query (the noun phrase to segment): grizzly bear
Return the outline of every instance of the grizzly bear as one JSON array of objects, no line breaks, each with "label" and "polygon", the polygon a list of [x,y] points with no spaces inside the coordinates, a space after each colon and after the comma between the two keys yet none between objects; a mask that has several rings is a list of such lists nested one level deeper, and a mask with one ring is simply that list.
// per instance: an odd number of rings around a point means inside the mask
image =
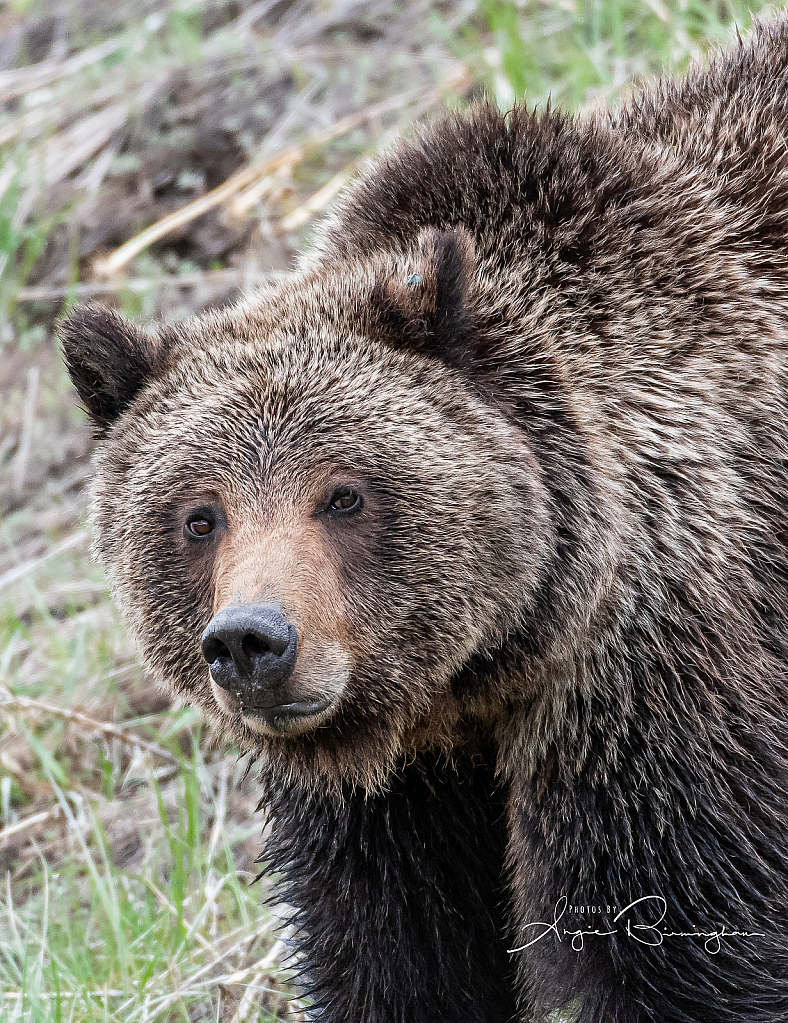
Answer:
[{"label": "grizzly bear", "polygon": [[61,328],[68,369],[99,436],[92,505],[97,549],[150,670],[258,758],[271,833],[263,855],[292,914],[313,1018],[332,1023],[504,1023],[511,1020],[592,1023],[784,1023],[788,1018],[788,22],[782,19],[678,85],[663,81],[614,114],[501,113],[483,104],[422,129],[374,162],[351,187],[296,270],[239,306],[147,334],[100,307],[77,309]]}]

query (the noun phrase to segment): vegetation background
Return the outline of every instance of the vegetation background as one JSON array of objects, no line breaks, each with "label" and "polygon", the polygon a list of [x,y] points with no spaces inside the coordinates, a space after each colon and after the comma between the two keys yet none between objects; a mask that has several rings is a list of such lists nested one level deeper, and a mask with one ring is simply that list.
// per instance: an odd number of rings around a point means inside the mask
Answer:
[{"label": "vegetation background", "polygon": [[287,953],[261,884],[250,887],[264,843],[264,821],[255,815],[255,778],[230,750],[214,747],[195,714],[163,697],[139,666],[90,551],[85,493],[92,439],[62,365],[53,326],[75,301],[102,300],[141,321],[170,320],[233,301],[269,274],[285,271],[318,216],[361,160],[418,120],[487,92],[505,109],[516,100],[567,107],[620,102],[637,81],[684,69],[690,59],[748,29],[758,0],[544,0],[514,3],[501,0],[259,0],[8,0],[0,5],[0,870],[0,1021],[242,1021],[304,1018],[287,971]]}]

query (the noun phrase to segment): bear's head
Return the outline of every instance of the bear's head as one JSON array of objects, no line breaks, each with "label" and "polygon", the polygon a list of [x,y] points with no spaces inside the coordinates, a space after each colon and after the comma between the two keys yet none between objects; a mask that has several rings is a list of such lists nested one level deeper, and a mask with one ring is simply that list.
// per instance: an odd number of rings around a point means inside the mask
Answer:
[{"label": "bear's head", "polygon": [[513,693],[458,697],[451,682],[475,658],[494,657],[508,634],[527,618],[540,571],[550,552],[546,490],[525,435],[474,380],[472,349],[474,269],[472,245],[464,233],[427,230],[403,250],[331,266],[306,267],[244,304],[147,335],[101,307],[78,308],[61,327],[68,369],[98,434],[92,502],[96,547],[147,665],[171,690],[198,706],[245,749],[258,750],[308,778],[343,778],[369,786],[379,784],[398,759],[424,743],[447,742],[459,720],[490,714]]}]

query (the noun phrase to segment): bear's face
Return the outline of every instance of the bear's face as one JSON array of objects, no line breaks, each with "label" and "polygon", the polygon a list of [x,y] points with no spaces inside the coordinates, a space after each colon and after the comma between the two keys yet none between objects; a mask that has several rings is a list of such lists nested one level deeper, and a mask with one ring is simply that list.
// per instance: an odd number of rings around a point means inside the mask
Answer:
[{"label": "bear's face", "polygon": [[[374,338],[314,321],[310,299],[292,283],[288,323],[281,315],[283,300],[209,316],[149,339],[104,310],[75,313],[63,333],[70,369],[103,435],[96,458],[93,503],[96,546],[111,578],[116,599],[137,638],[146,663],[172,690],[198,706],[243,746],[285,759],[308,776],[348,777],[370,785],[381,781],[398,756],[422,741],[438,742],[463,711],[452,696],[451,679],[472,654],[492,652],[526,614],[545,551],[545,493],[524,437],[456,372],[434,358],[396,350]],[[129,398],[123,382],[140,379]]]}]

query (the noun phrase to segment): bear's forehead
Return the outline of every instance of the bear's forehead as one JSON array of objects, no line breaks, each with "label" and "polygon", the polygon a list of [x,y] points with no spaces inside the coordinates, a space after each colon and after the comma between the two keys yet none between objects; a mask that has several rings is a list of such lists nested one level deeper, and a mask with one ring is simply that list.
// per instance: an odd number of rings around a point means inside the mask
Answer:
[{"label": "bear's forehead", "polygon": [[317,436],[343,428],[350,437],[354,431],[380,428],[400,432],[419,428],[432,433],[447,425],[475,425],[480,416],[464,385],[439,365],[390,350],[365,338],[343,338],[291,332],[273,334],[263,338],[216,337],[209,346],[183,344],[173,367],[150,393],[149,409],[164,417],[188,417],[193,421],[220,424],[231,433],[237,425],[257,425],[269,435],[308,430]]},{"label": "bear's forehead", "polygon": [[321,473],[342,465],[379,473],[390,461],[415,471],[429,447],[431,474],[450,475],[465,460],[469,435],[480,457],[491,457],[499,418],[440,366],[387,350],[364,338],[341,338],[280,332],[243,339],[225,332],[206,344],[184,337],[167,372],[146,389],[114,432],[114,450],[125,449],[138,474],[170,472],[180,477],[187,471],[223,475],[247,472],[259,475]]}]

